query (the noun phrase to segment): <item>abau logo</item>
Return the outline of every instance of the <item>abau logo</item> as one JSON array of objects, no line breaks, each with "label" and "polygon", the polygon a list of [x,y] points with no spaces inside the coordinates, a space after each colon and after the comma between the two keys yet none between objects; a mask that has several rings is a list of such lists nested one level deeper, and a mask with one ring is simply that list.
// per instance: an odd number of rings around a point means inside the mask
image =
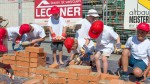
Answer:
[{"label": "abau logo", "polygon": [[140,4],[149,10],[150,10],[150,0],[138,0],[139,5]]}]

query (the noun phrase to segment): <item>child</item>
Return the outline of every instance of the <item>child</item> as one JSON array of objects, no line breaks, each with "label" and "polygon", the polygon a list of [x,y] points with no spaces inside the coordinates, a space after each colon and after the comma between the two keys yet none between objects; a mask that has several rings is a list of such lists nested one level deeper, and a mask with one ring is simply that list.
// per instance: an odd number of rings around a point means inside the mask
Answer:
[{"label": "child", "polygon": [[[73,61],[73,57],[74,58],[77,53],[80,57],[79,62],[80,60],[88,63],[90,62],[90,57],[92,54],[94,50],[94,43],[91,39],[91,41],[88,40],[90,39],[78,38],[78,40],[71,37],[69,37],[65,40],[64,44],[70,54],[71,50],[72,52],[72,53],[70,57],[70,60],[69,60],[67,65],[69,65],[69,63],[72,59]],[[78,62],[77,64],[79,64]]]},{"label": "child", "polygon": [[133,73],[140,81],[143,75],[144,76],[144,80],[146,79],[146,75],[147,76],[150,69],[150,43],[149,39],[146,38],[146,36],[148,33],[150,29],[150,28],[149,24],[145,23],[140,23],[137,27],[137,35],[135,36],[133,36],[129,38],[128,39],[125,45],[125,48],[122,53],[121,60],[123,72],[122,70],[121,75],[121,79],[124,80],[129,80],[129,75],[127,71],[128,71],[128,65],[132,67],[133,67]]},{"label": "child", "polygon": [[118,34],[115,32],[114,32],[113,28],[108,26],[104,25],[102,21],[98,20],[94,22],[93,23],[89,31],[89,36],[94,39],[96,39],[96,49],[95,60],[98,73],[101,74],[101,67],[99,58],[100,59],[101,57],[103,64],[103,69],[104,73],[107,73],[108,67],[108,63],[107,61],[109,57],[114,50],[114,49],[115,40],[117,45],[115,46],[118,48],[120,48],[121,44],[120,42],[120,38]]},{"label": "child", "polygon": [[54,62],[55,64],[59,64],[57,63],[56,54],[57,54],[56,52],[58,49],[59,53],[59,60],[60,64],[64,64],[64,62],[62,60],[62,54],[63,54],[62,50],[63,46],[63,42],[66,37],[66,30],[67,26],[65,21],[64,18],[59,16],[60,10],[57,6],[53,6],[50,11],[50,13],[53,15],[49,18],[48,23],[48,27],[51,35],[49,36],[52,38],[50,38],[52,41],[51,48],[53,52]]}]

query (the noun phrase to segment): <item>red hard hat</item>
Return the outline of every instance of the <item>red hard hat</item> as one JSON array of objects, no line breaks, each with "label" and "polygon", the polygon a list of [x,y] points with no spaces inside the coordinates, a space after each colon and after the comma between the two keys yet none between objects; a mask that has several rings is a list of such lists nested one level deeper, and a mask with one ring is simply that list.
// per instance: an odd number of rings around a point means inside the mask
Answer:
[{"label": "red hard hat", "polygon": [[149,32],[150,28],[149,24],[148,24],[144,22],[145,23],[142,23],[138,24],[137,28],[138,30],[142,30],[148,32]]},{"label": "red hard hat", "polygon": [[53,6],[50,11],[50,14],[59,14],[60,10],[57,6]]},{"label": "red hard hat", "polygon": [[20,27],[19,32],[21,36],[26,33],[29,33],[31,29],[29,24],[22,24]]},{"label": "red hard hat", "polygon": [[68,53],[72,52],[71,51],[71,49],[74,44],[74,38],[70,37],[66,38],[66,40],[64,42],[64,44],[67,49]]},{"label": "red hard hat", "polygon": [[6,34],[6,29],[4,28],[0,28],[0,39],[4,39],[4,38]]},{"label": "red hard hat", "polygon": [[93,22],[90,28],[89,33],[88,33],[90,37],[96,39],[94,38],[98,38],[101,33],[102,33],[104,25],[102,21],[98,20],[94,22]]}]

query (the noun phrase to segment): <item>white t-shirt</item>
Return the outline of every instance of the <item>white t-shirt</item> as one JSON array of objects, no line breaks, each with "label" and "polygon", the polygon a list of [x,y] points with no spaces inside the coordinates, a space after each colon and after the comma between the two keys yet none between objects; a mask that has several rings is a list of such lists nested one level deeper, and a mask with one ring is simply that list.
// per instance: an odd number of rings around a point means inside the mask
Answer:
[{"label": "white t-shirt", "polygon": [[[52,18],[54,17],[50,17],[48,21],[47,27],[48,26],[52,27],[53,32],[57,35],[55,36],[61,36],[63,31],[63,27],[67,26],[67,25],[63,17],[59,17],[58,22],[58,24],[54,24],[52,21]],[[51,34],[50,36],[50,41],[51,39]]]},{"label": "white t-shirt", "polygon": [[[81,28],[78,30],[77,31],[75,37],[75,38],[79,39],[77,38],[90,38],[88,34],[89,30],[91,26],[91,24],[87,19],[83,19],[79,22],[81,23]],[[79,23],[78,22],[78,24],[79,24]]]},{"label": "white t-shirt", "polygon": [[130,49],[131,55],[136,59],[140,59],[143,60],[148,66],[148,55],[150,58],[150,53],[149,55],[150,51],[150,43],[149,39],[146,39],[142,42],[138,41],[137,36],[133,36],[133,37],[128,38],[127,43],[126,41],[125,47]]},{"label": "white t-shirt", "polygon": [[[78,46],[76,50],[72,50],[73,53],[76,54],[74,53],[79,53],[80,49],[82,48],[86,41],[84,38],[80,38],[76,40],[78,40]],[[89,52],[92,53],[94,51],[95,47],[94,46],[94,42],[91,40],[87,47],[85,51],[85,53]]]},{"label": "white t-shirt", "polygon": [[26,38],[27,42],[28,40],[32,40],[40,38],[44,38],[46,35],[44,29],[40,26],[36,24],[30,24],[34,29],[34,31],[32,32],[26,33]]},{"label": "white t-shirt", "polygon": [[10,27],[6,28],[6,29],[8,33],[8,40],[14,42],[15,42],[17,37],[18,37],[19,33],[19,26],[17,27]]},{"label": "white t-shirt", "polygon": [[112,27],[104,25],[104,28],[102,33],[96,40],[96,51],[103,51],[112,53],[114,51],[114,47],[115,41],[118,37],[118,34],[114,31]]}]

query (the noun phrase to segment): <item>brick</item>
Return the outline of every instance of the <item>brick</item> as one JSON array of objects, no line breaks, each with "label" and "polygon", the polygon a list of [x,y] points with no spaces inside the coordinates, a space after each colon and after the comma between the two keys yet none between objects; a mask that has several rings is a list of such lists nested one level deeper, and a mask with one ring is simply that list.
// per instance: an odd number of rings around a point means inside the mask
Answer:
[{"label": "brick", "polygon": [[96,82],[89,82],[89,84],[99,84]]},{"label": "brick", "polygon": [[69,72],[72,73],[85,74],[90,74],[91,70],[91,67],[90,66],[86,66],[76,65],[70,65],[68,68]]},{"label": "brick", "polygon": [[22,84],[43,84],[43,80],[41,79],[32,79],[30,80],[29,80]]},{"label": "brick", "polygon": [[47,53],[36,53],[32,52],[31,54],[30,52],[30,57],[32,58],[45,57],[47,56],[45,54]]},{"label": "brick", "polygon": [[109,84],[124,84],[124,82],[125,81],[121,80],[114,79],[110,81]]},{"label": "brick", "polygon": [[38,58],[30,58],[30,62],[38,62]]},{"label": "brick", "polygon": [[6,74],[6,70],[2,68],[0,68],[0,74]]},{"label": "brick", "polygon": [[[100,80],[98,84],[109,84],[109,81],[107,80]],[[118,84],[117,82],[116,84]]]},{"label": "brick", "polygon": [[29,67],[29,62],[27,62],[17,61],[17,66],[28,67]]},{"label": "brick", "polygon": [[100,76],[101,81],[102,80],[107,78],[109,74],[107,74],[101,73]]},{"label": "brick", "polygon": [[16,60],[16,56],[13,54],[4,54],[3,56],[3,60]]},{"label": "brick", "polygon": [[43,67],[38,67],[37,71],[36,69],[36,74],[45,75],[49,75],[50,73],[50,71]]},{"label": "brick", "polygon": [[36,69],[38,68],[29,68],[29,73],[36,73]]},{"label": "brick", "polygon": [[25,67],[22,67],[16,66],[16,71],[29,72],[29,68]]},{"label": "brick", "polygon": [[26,46],[25,51],[29,52],[42,53],[44,52],[44,49],[39,47],[27,47]]},{"label": "brick", "polygon": [[20,71],[15,71],[15,75],[17,76],[24,77],[28,78],[29,77],[29,73]]},{"label": "brick", "polygon": [[119,76],[112,75],[108,75],[106,78],[106,80],[108,80],[119,79]]},{"label": "brick", "polygon": [[68,79],[68,84],[89,84],[89,82],[85,81],[78,80]]},{"label": "brick", "polygon": [[65,69],[61,70],[63,69],[60,69],[57,74],[59,77],[72,79],[77,79],[77,74],[75,73],[70,73]]},{"label": "brick", "polygon": [[18,56],[16,58],[17,61],[29,62],[30,61],[28,57],[24,57]]},{"label": "brick", "polygon": [[29,52],[21,51],[20,51],[18,56],[25,57],[29,58],[30,54]]},{"label": "brick", "polygon": [[29,78],[35,78],[36,76],[36,74],[34,73],[29,73]]},{"label": "brick", "polygon": [[10,60],[16,60],[16,56],[13,54],[9,54],[6,56],[8,56]]},{"label": "brick", "polygon": [[59,68],[59,65],[57,64],[53,64],[48,67],[50,68]]},{"label": "brick", "polygon": [[33,78],[42,79],[44,79],[44,76],[42,75],[37,75]]},{"label": "brick", "polygon": [[51,74],[46,78],[45,79],[48,83],[45,84],[66,84],[66,79],[64,78],[60,78],[55,74]]},{"label": "brick", "polygon": [[33,68],[35,68],[39,66],[38,63],[30,63],[30,67]]},{"label": "brick", "polygon": [[100,75],[97,75],[99,74],[95,72],[91,72],[89,75],[79,74],[78,75],[78,80],[86,81],[97,82],[97,84],[100,79]]},{"label": "brick", "polygon": [[3,60],[4,65],[5,64],[16,65],[16,61],[10,60]]}]

